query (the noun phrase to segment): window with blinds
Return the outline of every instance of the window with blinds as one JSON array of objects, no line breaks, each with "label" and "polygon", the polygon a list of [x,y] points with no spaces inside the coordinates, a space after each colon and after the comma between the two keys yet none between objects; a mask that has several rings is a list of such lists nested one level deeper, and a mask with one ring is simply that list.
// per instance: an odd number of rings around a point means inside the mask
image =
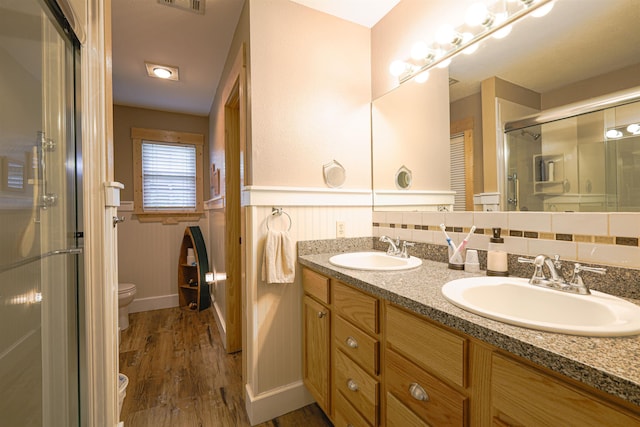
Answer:
[{"label": "window with blinds", "polygon": [[142,187],[143,209],[159,211],[166,210],[196,210],[196,180],[197,176],[196,161],[196,146],[187,144],[172,144],[143,140],[142,145]]},{"label": "window with blinds", "polygon": [[452,191],[455,191],[454,211],[466,211],[466,205],[465,160],[465,150],[464,135],[457,135],[452,137],[451,136],[450,153],[450,186]]}]

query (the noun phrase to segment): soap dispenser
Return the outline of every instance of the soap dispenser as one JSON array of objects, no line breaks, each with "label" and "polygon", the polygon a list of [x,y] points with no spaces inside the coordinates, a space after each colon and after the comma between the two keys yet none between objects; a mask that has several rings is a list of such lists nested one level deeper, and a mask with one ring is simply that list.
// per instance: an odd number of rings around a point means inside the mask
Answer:
[{"label": "soap dispenser", "polygon": [[487,276],[508,276],[508,268],[507,253],[504,248],[504,240],[501,236],[501,228],[497,227],[492,229],[492,237],[490,238],[490,242],[488,246],[487,263]]}]

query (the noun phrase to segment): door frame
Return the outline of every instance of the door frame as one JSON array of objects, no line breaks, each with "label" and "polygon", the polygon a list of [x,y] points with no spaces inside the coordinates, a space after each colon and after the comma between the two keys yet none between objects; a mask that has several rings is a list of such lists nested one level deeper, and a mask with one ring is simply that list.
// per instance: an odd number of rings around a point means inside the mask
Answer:
[{"label": "door frame", "polygon": [[245,210],[241,202],[241,190],[245,184],[245,175],[247,171],[246,138],[246,85],[245,46],[243,43],[237,53],[223,92],[224,108],[225,164],[225,201],[224,205],[225,227],[225,270],[227,274],[225,290],[225,301],[226,325],[225,348],[228,354],[243,350],[245,325],[243,321],[245,309],[242,304],[246,288],[245,269],[246,262],[245,247],[246,237]]}]

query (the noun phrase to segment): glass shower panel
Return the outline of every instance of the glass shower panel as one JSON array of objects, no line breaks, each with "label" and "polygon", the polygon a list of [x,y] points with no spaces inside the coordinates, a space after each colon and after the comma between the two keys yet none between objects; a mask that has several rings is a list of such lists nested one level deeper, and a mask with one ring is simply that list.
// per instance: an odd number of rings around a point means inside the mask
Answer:
[{"label": "glass shower panel", "polygon": [[9,426],[78,425],[79,414],[78,387],[78,268],[81,261],[77,223],[78,211],[76,182],[79,168],[76,150],[74,67],[77,60],[77,46],[68,37],[43,2],[35,0],[0,0],[0,94],[0,265],[0,400],[0,424]]}]

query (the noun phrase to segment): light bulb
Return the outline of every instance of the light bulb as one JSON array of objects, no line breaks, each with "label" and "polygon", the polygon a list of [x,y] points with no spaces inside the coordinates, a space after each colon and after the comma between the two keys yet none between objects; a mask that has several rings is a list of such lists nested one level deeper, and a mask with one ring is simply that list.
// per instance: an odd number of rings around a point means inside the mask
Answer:
[{"label": "light bulb", "polygon": [[[463,50],[462,52],[465,54],[470,55],[476,52],[479,47],[479,43],[474,43],[476,44],[471,45]],[[462,43],[465,44],[470,42],[473,38],[473,34],[468,32],[466,32],[462,34]]]},{"label": "light bulb", "polygon": [[535,17],[541,17],[545,16],[552,10],[554,6],[554,2],[550,2],[532,12],[531,15]]},{"label": "light bulb", "polygon": [[427,71],[425,71],[419,74],[415,77],[415,81],[418,83],[422,83],[426,82],[429,78],[429,72]]},{"label": "light bulb", "polygon": [[[501,39],[509,35],[512,30],[512,25],[508,25],[492,34],[492,37],[496,39]],[[501,12],[503,13],[496,14],[495,25],[498,26],[502,23],[506,21],[508,17],[508,12]]]},{"label": "light bulb", "polygon": [[156,67],[152,69],[155,76],[160,78],[167,79],[171,77],[172,73],[171,71],[165,68],[160,67]]},{"label": "light bulb", "polygon": [[443,45],[451,44],[455,45],[459,44],[462,40],[461,35],[455,31],[453,27],[449,25],[442,25],[438,30],[436,34],[436,40],[438,44]]},{"label": "light bulb", "polygon": [[391,63],[389,69],[390,73],[395,77],[399,77],[400,76],[406,72],[408,67],[406,62],[400,60],[396,60]]},{"label": "light bulb", "polygon": [[488,10],[485,4],[481,3],[473,3],[467,10],[465,17],[465,22],[470,26],[475,26],[482,25],[486,26],[491,25],[491,22],[486,22],[491,20],[491,15]]},{"label": "light bulb", "polygon": [[606,133],[606,137],[611,139],[615,139],[620,138],[623,136],[622,132],[616,129],[608,129]]},{"label": "light bulb", "polygon": [[627,131],[635,135],[640,135],[640,124],[636,123],[635,124],[631,124],[627,126]]},{"label": "light bulb", "polygon": [[419,41],[414,44],[411,49],[411,58],[415,60],[424,60],[429,55],[430,51],[426,43],[422,41]]}]

